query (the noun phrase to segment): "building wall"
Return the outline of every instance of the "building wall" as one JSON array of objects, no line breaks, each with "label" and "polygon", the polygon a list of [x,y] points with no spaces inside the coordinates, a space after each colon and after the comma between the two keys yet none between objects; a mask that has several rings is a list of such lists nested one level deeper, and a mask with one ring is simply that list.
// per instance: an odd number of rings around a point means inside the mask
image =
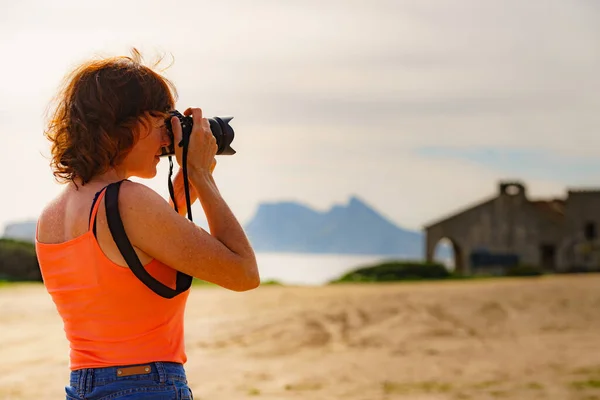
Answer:
[{"label": "building wall", "polygon": [[600,270],[600,191],[569,191],[565,206],[565,228],[560,250],[560,261],[559,266],[561,270]]},{"label": "building wall", "polygon": [[[556,254],[561,241],[563,226],[560,218],[554,218],[552,214],[537,207],[528,200],[525,188],[521,183],[502,183],[499,187],[499,193],[497,197],[462,213],[426,228],[426,258],[431,261],[434,257],[435,246],[442,238],[448,238],[453,242],[457,256],[456,269],[464,273],[473,273],[477,270],[470,262],[470,257],[473,252],[485,252],[501,262],[508,256],[517,256],[520,264],[540,265],[542,260],[540,245],[553,246]],[[554,268],[558,260],[554,260],[547,268]],[[487,270],[494,270],[494,266],[488,265]]]}]

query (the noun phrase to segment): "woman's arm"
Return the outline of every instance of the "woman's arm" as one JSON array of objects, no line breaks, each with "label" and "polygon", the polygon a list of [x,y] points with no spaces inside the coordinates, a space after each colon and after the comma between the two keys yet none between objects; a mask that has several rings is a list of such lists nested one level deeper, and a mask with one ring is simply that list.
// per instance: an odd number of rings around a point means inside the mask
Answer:
[{"label": "woman's arm", "polygon": [[119,196],[119,208],[126,232],[132,245],[173,268],[184,273],[235,291],[244,291],[256,288],[261,283],[254,252],[241,226],[220,194],[210,174],[199,174],[194,172],[190,177],[197,191],[208,220],[211,234],[207,232],[176,212],[160,195],[144,185],[128,181],[123,182]]}]

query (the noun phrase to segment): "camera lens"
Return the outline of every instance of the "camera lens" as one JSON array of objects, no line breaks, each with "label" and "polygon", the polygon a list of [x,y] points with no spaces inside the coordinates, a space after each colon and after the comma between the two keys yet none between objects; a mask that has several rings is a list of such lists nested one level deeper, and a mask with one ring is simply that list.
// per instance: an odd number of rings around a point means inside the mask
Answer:
[{"label": "camera lens", "polygon": [[[227,117],[217,117],[207,118],[212,133],[216,140],[217,146],[218,146],[217,155],[234,155],[236,152],[231,146],[235,136],[233,128],[228,124],[234,117],[229,116]],[[182,128],[182,136],[184,139],[190,136],[193,126],[193,118],[190,116],[184,116],[176,110],[170,112],[170,116],[164,120],[171,142],[169,146],[162,149],[161,156],[165,156],[174,155],[174,137],[170,120],[174,116],[179,118]]]}]

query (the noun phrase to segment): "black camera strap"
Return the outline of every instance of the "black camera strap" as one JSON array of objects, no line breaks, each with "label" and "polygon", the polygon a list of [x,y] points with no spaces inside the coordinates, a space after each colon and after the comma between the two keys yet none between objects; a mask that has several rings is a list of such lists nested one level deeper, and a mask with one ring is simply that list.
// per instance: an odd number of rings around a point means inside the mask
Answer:
[{"label": "black camera strap", "polygon": [[[183,167],[182,165],[184,183],[184,187],[188,219],[193,222],[192,212],[191,207],[191,202],[189,190],[189,186],[187,166],[188,151],[190,138],[191,130],[188,132],[182,132],[182,141],[178,144],[182,149],[182,159]],[[178,212],[178,208],[177,204],[175,200],[174,190],[172,182],[173,168],[173,163],[171,154],[168,157],[169,162],[169,166],[168,187],[170,196],[174,206],[175,211]]]},{"label": "black camera strap", "polygon": [[122,181],[109,184],[106,190],[105,206],[108,225],[112,236],[120,252],[126,261],[133,274],[143,283],[154,292],[162,297],[170,299],[186,291],[191,287],[193,277],[178,271],[176,278],[176,290],[165,285],[149,274],[141,263],[126,234],[118,208],[118,194]]}]

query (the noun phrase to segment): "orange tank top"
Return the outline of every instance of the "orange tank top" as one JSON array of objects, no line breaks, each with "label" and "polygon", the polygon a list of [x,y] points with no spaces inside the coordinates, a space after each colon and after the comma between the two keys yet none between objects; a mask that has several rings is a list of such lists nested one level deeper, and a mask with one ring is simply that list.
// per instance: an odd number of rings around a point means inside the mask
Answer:
[{"label": "orange tank top", "polygon": [[[93,206],[88,232],[69,241],[57,244],[40,243],[36,238],[36,252],[44,283],[63,321],[65,333],[70,344],[70,370],[144,363],[158,361],[168,361],[184,364],[187,360],[184,343],[184,312],[189,290],[171,299],[161,297],[144,285],[128,268],[117,265],[106,257],[99,246],[92,229],[99,205],[107,189],[103,189]],[[171,288],[175,288],[177,271],[155,259],[143,266],[153,277]]]}]

